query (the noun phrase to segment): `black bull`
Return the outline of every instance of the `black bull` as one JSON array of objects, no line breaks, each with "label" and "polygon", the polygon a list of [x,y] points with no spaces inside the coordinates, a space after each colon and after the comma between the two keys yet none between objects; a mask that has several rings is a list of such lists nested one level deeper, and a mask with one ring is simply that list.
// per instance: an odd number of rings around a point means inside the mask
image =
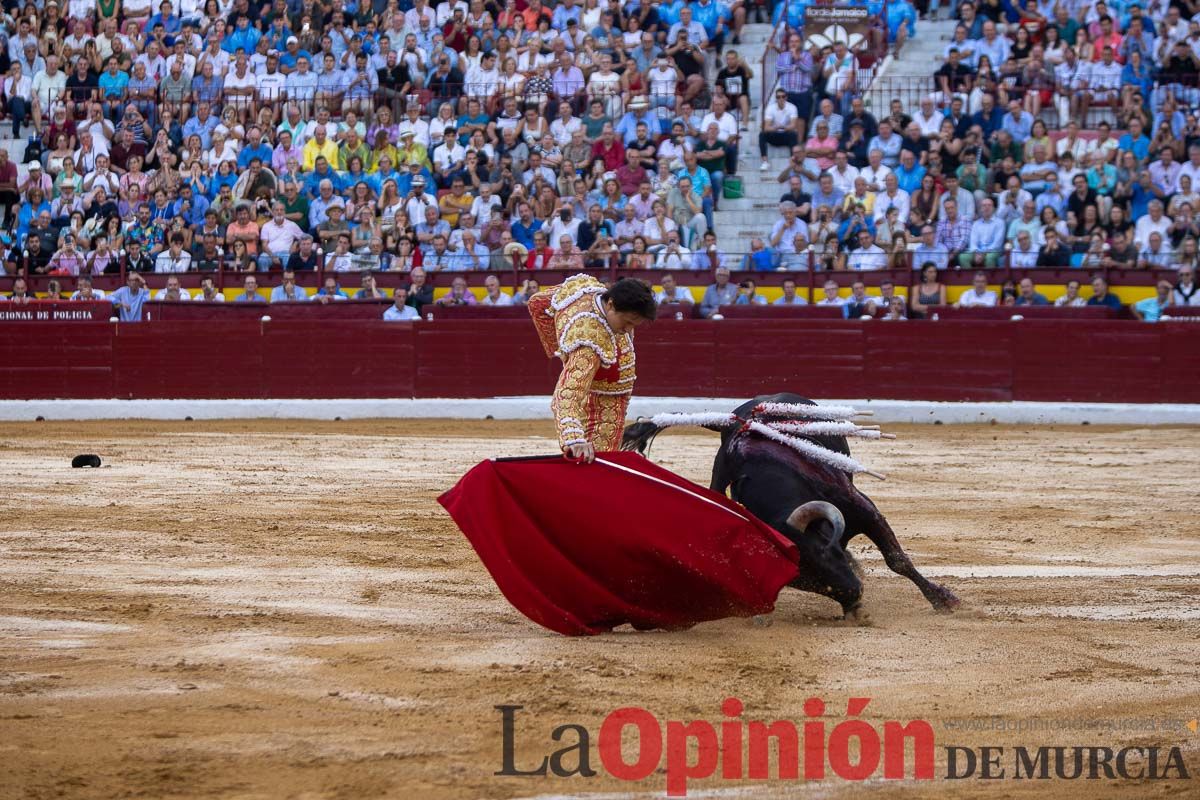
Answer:
[{"label": "black bull", "polygon": [[[891,570],[911,580],[938,611],[951,611],[961,603],[950,590],[925,578],[914,566],[890,526],[873,502],[855,486],[849,473],[803,457],[792,448],[753,433],[740,432],[736,428],[721,430],[721,447],[714,460],[710,488],[723,494],[728,489],[732,498],[797,545],[800,555],[800,574],[791,587],[827,596],[840,603],[846,616],[859,617],[862,586],[856,562],[846,550],[849,541],[861,533],[874,542]],[[621,447],[644,453],[661,428],[644,420],[627,426]],[[744,420],[755,406],[765,402],[814,405],[811,401],[792,393],[758,396],[733,411]],[[845,456],[851,454],[844,436],[810,436],[802,437]]]}]

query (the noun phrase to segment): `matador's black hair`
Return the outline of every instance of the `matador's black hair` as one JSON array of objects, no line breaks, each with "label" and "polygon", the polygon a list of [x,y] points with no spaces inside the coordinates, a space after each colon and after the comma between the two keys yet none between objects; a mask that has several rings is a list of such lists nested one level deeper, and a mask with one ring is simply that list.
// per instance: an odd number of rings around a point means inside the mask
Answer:
[{"label": "matador's black hair", "polygon": [[631,278],[623,278],[615,283],[602,296],[602,300],[611,300],[616,311],[635,313],[648,320],[654,320],[657,315],[657,306],[652,292],[649,286],[639,280]]}]

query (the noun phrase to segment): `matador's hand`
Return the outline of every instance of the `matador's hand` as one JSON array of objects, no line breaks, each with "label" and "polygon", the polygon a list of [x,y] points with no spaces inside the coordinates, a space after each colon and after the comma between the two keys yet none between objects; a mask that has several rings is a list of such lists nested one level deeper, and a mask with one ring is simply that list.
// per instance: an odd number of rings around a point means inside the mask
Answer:
[{"label": "matador's hand", "polygon": [[589,442],[584,443],[568,445],[564,448],[564,454],[573,459],[581,459],[586,463],[593,463],[595,459],[595,453],[594,446]]}]

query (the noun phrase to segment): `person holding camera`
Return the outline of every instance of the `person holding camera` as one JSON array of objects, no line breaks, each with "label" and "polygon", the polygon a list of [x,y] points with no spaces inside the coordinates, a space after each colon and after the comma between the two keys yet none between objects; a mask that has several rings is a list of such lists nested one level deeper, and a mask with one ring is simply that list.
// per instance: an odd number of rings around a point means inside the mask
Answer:
[{"label": "person holding camera", "polygon": [[577,242],[581,220],[574,219],[572,207],[570,202],[560,202],[556,203],[553,216],[543,224],[543,229],[547,234],[549,242],[560,242],[563,236],[567,236],[572,242]]}]

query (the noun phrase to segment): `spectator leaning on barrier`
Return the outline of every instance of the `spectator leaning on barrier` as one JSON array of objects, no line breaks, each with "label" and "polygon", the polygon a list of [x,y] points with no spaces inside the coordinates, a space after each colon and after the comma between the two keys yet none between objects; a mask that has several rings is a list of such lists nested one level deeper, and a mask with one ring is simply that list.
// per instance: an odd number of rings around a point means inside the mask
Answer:
[{"label": "spectator leaning on barrier", "polygon": [[28,290],[25,278],[17,278],[13,281],[11,293],[8,296],[0,294],[0,301],[4,301],[16,304],[27,304],[34,298]]},{"label": "spectator leaning on barrier", "polygon": [[499,279],[494,275],[489,275],[484,279],[485,294],[484,298],[479,302],[486,306],[509,306],[513,305],[513,300],[511,295],[501,290]]},{"label": "spectator leaning on barrier", "polygon": [[782,295],[774,301],[771,305],[798,306],[808,304],[806,299],[798,295],[796,281],[790,278],[785,278],[782,284]]},{"label": "spectator leaning on barrier", "polygon": [[855,280],[851,286],[851,293],[842,305],[844,316],[849,319],[858,319],[864,317],[872,317],[874,309],[874,304],[871,298],[865,294],[865,284],[860,280]]},{"label": "spectator leaning on barrier", "polygon": [[1173,288],[1169,281],[1161,280],[1156,285],[1156,292],[1155,296],[1143,299],[1130,306],[1130,311],[1137,319],[1148,322],[1157,322],[1168,309],[1171,304]]},{"label": "spectator leaning on barrier", "polygon": [[722,267],[715,270],[715,282],[707,288],[700,304],[700,315],[705,318],[710,318],[719,311],[720,306],[733,304],[736,300],[738,293],[738,287],[730,281],[730,270]]},{"label": "spectator leaning on barrier", "polygon": [[70,296],[69,300],[92,301],[97,301],[105,299],[105,293],[101,290],[93,288],[92,280],[86,276],[80,276],[75,283],[76,289]]},{"label": "spectator leaning on barrier", "polygon": [[735,305],[766,305],[767,301],[765,297],[757,293],[757,285],[755,281],[748,279],[739,283],[737,296],[734,302]]},{"label": "spectator leaning on barrier", "polygon": [[295,271],[291,269],[285,269],[282,275],[281,283],[272,289],[270,303],[295,302],[306,302],[310,299],[304,289],[297,284]]},{"label": "spectator leaning on barrier", "polygon": [[383,319],[387,321],[411,321],[421,319],[420,314],[412,306],[408,305],[408,293],[404,287],[397,287],[393,294],[393,304],[386,309],[383,314]]},{"label": "spectator leaning on barrier", "polygon": [[1014,304],[1018,306],[1046,306],[1050,303],[1045,296],[1036,291],[1036,286],[1031,278],[1026,277],[1021,279],[1018,285],[1018,292]]},{"label": "spectator leaning on barrier", "polygon": [[822,306],[836,306],[840,307],[846,304],[846,299],[840,296],[840,289],[839,284],[835,281],[829,278],[823,285],[822,295],[815,305]]},{"label": "spectator leaning on barrier", "polygon": [[166,286],[153,295],[155,300],[172,302],[187,301],[192,300],[191,295],[187,290],[182,288],[178,275],[173,274],[167,277]]},{"label": "spectator leaning on barrier", "polygon": [[444,306],[476,306],[478,302],[474,294],[469,290],[467,280],[461,276],[455,276],[452,282],[450,291],[435,301],[435,305]]},{"label": "spectator leaning on barrier", "polygon": [[235,297],[235,302],[252,303],[265,303],[266,299],[262,295],[258,293],[258,286],[257,279],[253,276],[248,276],[244,279],[243,286],[243,292]]},{"label": "spectator leaning on barrier", "polygon": [[143,304],[150,299],[150,292],[140,274],[132,272],[127,275],[126,285],[113,292],[108,298],[118,312],[119,319],[123,322],[142,321]]},{"label": "spectator leaning on barrier", "polygon": [[1177,279],[1173,289],[1172,298],[1172,304],[1186,306],[1200,306],[1200,286],[1195,283],[1195,266],[1187,265],[1180,268],[1177,274]]},{"label": "spectator leaning on barrier", "polygon": [[997,305],[998,301],[996,293],[988,288],[988,281],[986,273],[977,272],[973,278],[972,288],[963,293],[955,305],[959,308],[982,307],[993,307]]},{"label": "spectator leaning on barrier", "polygon": [[193,299],[200,302],[225,302],[225,298],[222,293],[216,290],[213,278],[206,277],[201,280],[201,286],[200,290]]},{"label": "spectator leaning on barrier", "polygon": [[664,273],[661,278],[661,290],[655,294],[655,301],[660,304],[671,303],[693,305],[694,299],[690,291],[683,287],[677,285],[674,275],[670,273]]},{"label": "spectator leaning on barrier", "polygon": [[1102,276],[1095,276],[1092,280],[1092,287],[1093,293],[1091,297],[1087,299],[1087,306],[1102,306],[1118,310],[1124,306],[1119,298],[1114,294],[1110,292],[1107,281]]}]

